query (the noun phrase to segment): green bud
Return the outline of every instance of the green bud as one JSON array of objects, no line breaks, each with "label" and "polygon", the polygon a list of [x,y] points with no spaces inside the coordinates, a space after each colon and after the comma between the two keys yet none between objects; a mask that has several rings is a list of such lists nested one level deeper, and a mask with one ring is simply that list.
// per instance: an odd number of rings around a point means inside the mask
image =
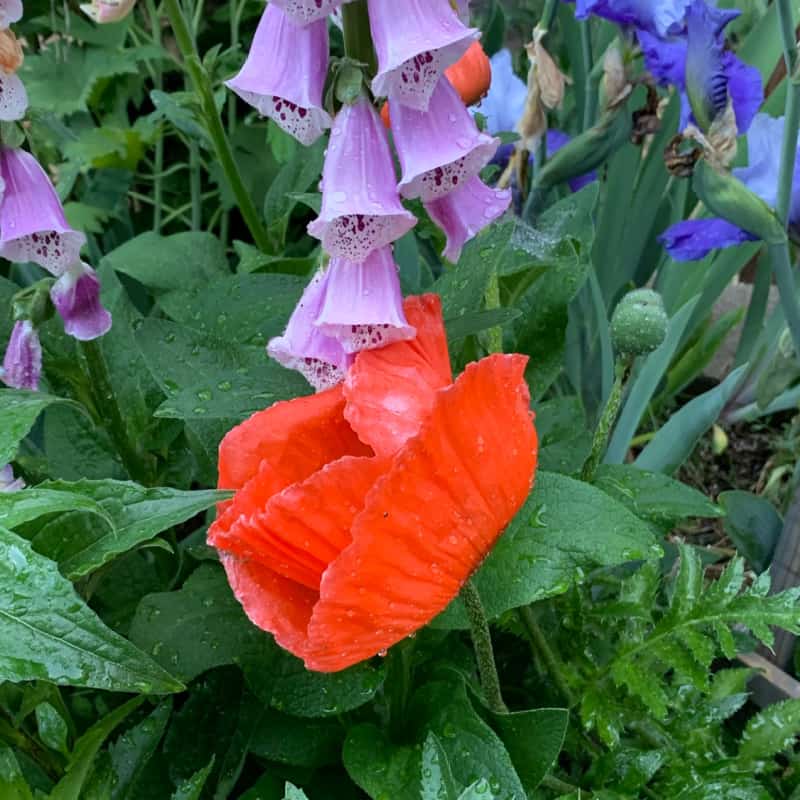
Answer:
[{"label": "green bud", "polygon": [[614,346],[620,355],[636,356],[648,354],[658,348],[666,337],[669,321],[661,296],[651,289],[640,289],[627,293],[618,304],[611,319],[611,333]]},{"label": "green bud", "polygon": [[10,148],[19,148],[25,143],[25,135],[21,127],[15,122],[0,122],[0,140],[3,146]]},{"label": "green bud", "polygon": [[336,98],[343,105],[351,105],[358,99],[361,94],[364,81],[363,74],[361,68],[351,63],[343,63],[336,77]]},{"label": "green bud", "polygon": [[14,321],[30,320],[36,328],[52,317],[54,311],[50,296],[50,290],[54,282],[53,278],[45,278],[17,293],[12,299],[12,313]]},{"label": "green bud", "polygon": [[697,195],[712,214],[727,220],[769,244],[783,244],[787,238],[786,230],[774,212],[764,201],[730,173],[717,171],[704,160],[699,162],[695,168],[693,180],[693,187]]}]

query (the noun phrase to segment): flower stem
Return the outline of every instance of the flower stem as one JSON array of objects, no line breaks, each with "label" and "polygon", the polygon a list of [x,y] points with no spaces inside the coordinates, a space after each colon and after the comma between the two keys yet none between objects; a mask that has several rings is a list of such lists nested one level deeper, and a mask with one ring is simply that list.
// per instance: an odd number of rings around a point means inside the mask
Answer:
[{"label": "flower stem", "polygon": [[552,27],[556,12],[558,7],[557,0],[546,0],[538,26],[544,33],[548,33]]},{"label": "flower stem", "polygon": [[580,29],[582,52],[584,64],[585,85],[584,89],[585,93],[583,115],[583,131],[588,130],[594,125],[597,111],[597,104],[598,94],[592,78],[593,62],[593,55],[590,18],[580,22]]},{"label": "flower stem", "polygon": [[594,478],[595,473],[605,453],[609,436],[619,413],[622,400],[625,380],[630,364],[628,360],[619,358],[615,368],[616,375],[614,383],[595,432],[590,453],[583,467],[581,477],[584,482],[591,482]]},{"label": "flower stem", "polygon": [[240,174],[227,136],[215,104],[211,81],[199,57],[196,46],[179,0],[164,0],[164,7],[174,33],[176,41],[195,92],[198,97],[208,132],[213,144],[216,156],[229,183],[237,202],[238,207],[256,245],[266,253],[270,248],[269,239],[258,212]]},{"label": "flower stem", "polygon": [[[784,131],[781,154],[781,165],[779,174],[776,212],[780,220],[788,226],[792,187],[800,121],[800,77],[798,73],[798,52],[789,0],[775,0],[778,10],[788,82],[784,118]],[[775,276],[784,313],[794,344],[796,354],[800,357],[800,310],[796,297],[796,288],[790,252],[790,245],[788,238],[783,244],[769,245],[770,259]]]},{"label": "flower stem", "polygon": [[[161,231],[163,199],[163,189],[162,176],[164,165],[164,146],[163,131],[160,131],[155,144],[153,175],[153,231],[157,234]],[[161,24],[155,0],[147,0],[146,4],[152,30],[153,43],[157,48],[161,49]],[[163,90],[163,72],[160,60],[154,59],[154,88],[159,92]]]},{"label": "flower stem", "polygon": [[90,383],[90,390],[98,415],[103,422],[127,472],[132,479],[144,484],[148,484],[150,473],[146,459],[129,436],[121,411],[117,402],[101,342],[97,340],[79,342]]},{"label": "flower stem", "polygon": [[374,76],[377,71],[377,61],[372,40],[368,13],[367,0],[355,0],[342,6],[342,16],[345,50],[347,56],[352,59],[366,64],[369,75]]},{"label": "flower stem", "polygon": [[535,614],[530,606],[523,606],[518,609],[520,619],[530,638],[532,646],[536,654],[540,656],[549,674],[570,707],[574,705],[575,699],[571,689],[564,675],[565,671],[562,663],[549,644],[537,621]]},{"label": "flower stem", "polygon": [[[491,276],[485,292],[485,306],[486,310],[496,310],[501,307],[499,281],[499,277],[495,271]],[[487,331],[487,350],[489,354],[503,353],[503,336],[502,327],[498,325],[491,328]]]},{"label": "flower stem", "polygon": [[468,580],[462,587],[461,596],[466,609],[470,624],[471,636],[476,656],[481,683],[485,697],[490,709],[496,713],[507,713],[508,710],[503,699],[492,646],[490,629],[484,608],[479,593],[472,580]]}]

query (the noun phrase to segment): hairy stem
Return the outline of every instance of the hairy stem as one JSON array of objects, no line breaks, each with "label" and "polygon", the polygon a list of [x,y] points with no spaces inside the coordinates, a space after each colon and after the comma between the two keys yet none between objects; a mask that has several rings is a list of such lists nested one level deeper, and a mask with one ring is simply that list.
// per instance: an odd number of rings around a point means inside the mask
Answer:
[{"label": "hairy stem", "polygon": [[531,644],[535,652],[542,660],[548,672],[569,706],[573,706],[575,702],[574,695],[565,676],[565,670],[561,661],[549,644],[537,621],[536,616],[530,606],[523,606],[518,609],[520,619],[531,640]]},{"label": "hairy stem", "polygon": [[369,75],[374,76],[377,71],[377,61],[372,40],[367,5],[367,0],[355,0],[342,6],[342,15],[345,50],[347,56],[352,59],[366,64]]},{"label": "hairy stem", "polygon": [[211,81],[199,57],[188,23],[178,0],[164,0],[164,8],[172,26],[176,41],[195,92],[199,99],[207,129],[213,144],[215,153],[235,197],[238,207],[256,245],[265,252],[269,250],[269,239],[258,212],[245,186],[234,158],[232,149],[215,104]]},{"label": "hairy stem", "polygon": [[508,710],[503,699],[492,646],[490,629],[484,608],[477,589],[471,579],[462,586],[461,595],[466,609],[470,624],[471,636],[476,656],[481,683],[485,697],[490,709],[496,713],[507,713]]}]

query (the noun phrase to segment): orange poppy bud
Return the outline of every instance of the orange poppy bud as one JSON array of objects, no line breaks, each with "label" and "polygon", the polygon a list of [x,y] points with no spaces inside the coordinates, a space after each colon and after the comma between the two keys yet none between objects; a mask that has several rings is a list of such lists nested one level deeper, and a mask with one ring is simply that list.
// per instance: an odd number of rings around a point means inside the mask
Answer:
[{"label": "orange poppy bud", "polygon": [[336,672],[378,654],[425,625],[450,603],[525,501],[532,486],[537,460],[537,441],[524,374],[527,358],[520,355],[494,355],[472,364],[453,383],[439,297],[426,295],[406,299],[405,313],[418,337],[359,354],[344,383],[317,395],[275,404],[231,430],[220,445],[219,488],[237,490],[233,500],[222,505],[209,533],[209,543],[219,550],[230,584],[252,622],[273,634],[280,645],[302,659],[310,670]]},{"label": "orange poppy bud", "polygon": [[[475,41],[458,61],[445,70],[445,75],[457,91],[466,105],[473,105],[482,99],[488,92],[491,82],[491,62],[479,42]],[[385,102],[381,110],[381,116],[386,127],[390,126],[389,103]]]}]

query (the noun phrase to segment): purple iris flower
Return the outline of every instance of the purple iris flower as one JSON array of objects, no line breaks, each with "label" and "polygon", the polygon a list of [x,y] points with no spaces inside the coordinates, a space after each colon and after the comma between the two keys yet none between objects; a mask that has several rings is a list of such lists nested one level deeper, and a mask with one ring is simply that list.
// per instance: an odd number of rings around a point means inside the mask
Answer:
[{"label": "purple iris flower", "polygon": [[736,10],[718,9],[704,0],[693,0],[686,10],[685,27],[678,35],[668,38],[661,37],[644,30],[637,32],[647,68],[662,85],[675,85],[681,92],[682,101],[681,130],[691,121],[707,132],[716,117],[724,112],[730,97],[736,117],[737,127],[740,133],[746,132],[763,101],[763,89],[759,70],[742,62],[734,53],[725,49],[724,28],[741,13]]},{"label": "purple iris flower", "polygon": [[[748,134],[748,166],[734,169],[733,174],[771,207],[776,206],[780,164],[781,143],[783,138],[784,120],[761,113],[754,118]],[[723,219],[695,219],[680,222],[672,226],[659,237],[672,258],[677,261],[689,261],[703,259],[710,251],[757,240],[756,236]],[[800,226],[800,159],[796,155],[789,221],[792,226]]]},{"label": "purple iris flower", "polygon": [[580,19],[593,15],[605,18],[618,24],[648,31],[660,36],[665,36],[681,28],[686,8],[692,0],[577,0],[576,17]]}]

